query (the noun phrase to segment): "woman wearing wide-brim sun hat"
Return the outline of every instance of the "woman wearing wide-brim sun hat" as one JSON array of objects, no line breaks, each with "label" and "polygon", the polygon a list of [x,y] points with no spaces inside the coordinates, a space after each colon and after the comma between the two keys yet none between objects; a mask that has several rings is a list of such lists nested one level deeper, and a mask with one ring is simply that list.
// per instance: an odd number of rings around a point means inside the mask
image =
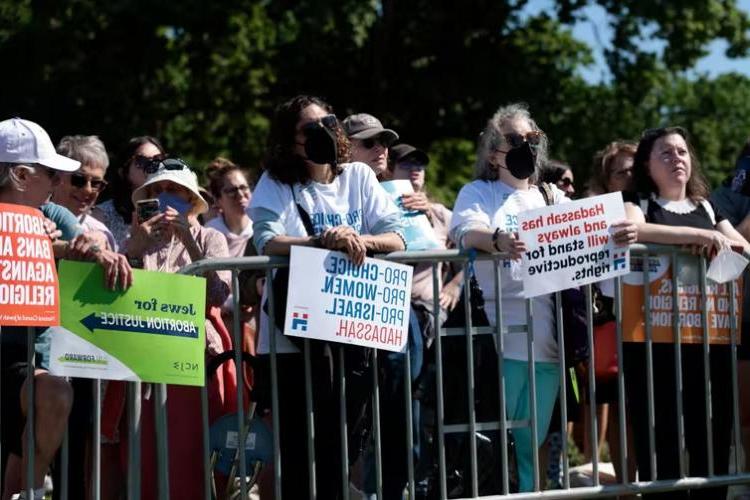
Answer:
[{"label": "woman wearing wide-brim sun hat", "polygon": [[[170,158],[152,163],[146,172],[148,176],[145,183],[133,192],[132,201],[136,206],[130,238],[126,243],[126,252],[131,262],[144,269],[172,273],[193,262],[204,259],[228,257],[228,249],[225,237],[217,231],[200,225],[197,216],[207,211],[210,207],[201,194],[195,174],[183,160]],[[207,272],[204,276],[207,280],[207,307],[222,305],[230,293],[230,272]],[[149,216],[147,220],[138,220],[138,201],[157,198],[159,205],[158,213]],[[214,347],[211,343],[213,332],[207,331],[209,348]]]},{"label": "woman wearing wide-brim sun hat", "polygon": [[[229,257],[226,238],[218,231],[200,226],[197,216],[210,208],[200,193],[196,175],[183,160],[170,158],[153,162],[145,169],[148,176],[145,183],[133,192],[132,200],[136,207],[129,239],[124,243],[128,258],[139,267],[147,270],[174,273],[192,262],[204,259]],[[170,490],[174,498],[190,498],[203,487],[195,482],[202,482],[202,443],[200,439],[188,439],[200,425],[200,392],[188,387],[169,386],[167,415],[170,437],[169,460],[179,462],[180,474],[196,480],[179,480],[171,477]],[[142,498],[154,498],[156,479],[154,457],[153,423],[148,416],[153,415],[148,409],[154,401],[142,399],[144,419],[142,433]],[[230,272],[212,272],[202,274],[206,279],[206,311],[219,308],[230,294]],[[205,322],[208,353],[217,353],[223,350],[221,335],[208,318]],[[147,220],[139,220],[138,200],[159,199],[158,213],[146,215]],[[115,421],[102,424],[103,432],[122,430],[125,419],[117,415]]]}]

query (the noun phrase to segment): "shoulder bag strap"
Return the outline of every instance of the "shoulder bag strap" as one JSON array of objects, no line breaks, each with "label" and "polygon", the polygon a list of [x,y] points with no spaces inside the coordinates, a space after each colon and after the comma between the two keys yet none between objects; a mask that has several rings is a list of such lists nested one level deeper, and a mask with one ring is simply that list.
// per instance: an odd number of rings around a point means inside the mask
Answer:
[{"label": "shoulder bag strap", "polygon": [[541,182],[538,186],[545,201],[545,204],[549,206],[554,204],[554,195],[550,186],[549,183]]},{"label": "shoulder bag strap", "polygon": [[311,220],[309,215],[306,210],[303,209],[297,200],[294,188],[294,185],[291,185],[292,195],[297,209],[308,236],[315,236],[315,234]]}]

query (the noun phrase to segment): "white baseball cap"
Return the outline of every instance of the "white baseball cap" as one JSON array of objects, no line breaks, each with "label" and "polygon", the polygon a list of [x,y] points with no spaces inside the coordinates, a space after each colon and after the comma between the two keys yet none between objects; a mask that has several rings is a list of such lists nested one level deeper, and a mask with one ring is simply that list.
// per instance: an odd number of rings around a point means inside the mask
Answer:
[{"label": "white baseball cap", "polygon": [[66,172],[70,172],[78,170],[80,166],[80,162],[58,154],[47,132],[39,125],[33,122],[18,118],[13,118],[0,122],[0,162],[27,164],[40,164],[49,168]]}]

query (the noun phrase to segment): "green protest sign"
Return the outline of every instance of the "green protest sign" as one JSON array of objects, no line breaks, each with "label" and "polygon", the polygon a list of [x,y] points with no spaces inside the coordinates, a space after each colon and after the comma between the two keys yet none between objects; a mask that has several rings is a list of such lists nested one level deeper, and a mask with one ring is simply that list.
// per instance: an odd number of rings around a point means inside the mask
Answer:
[{"label": "green protest sign", "polygon": [[139,270],[134,270],[134,285],[126,291],[105,289],[102,267],[93,264],[61,260],[59,268],[61,315],[61,328],[54,328],[50,356],[50,371],[56,375],[117,380],[137,380],[148,382],[200,386],[204,384],[205,321],[205,302],[206,284],[204,278]]}]

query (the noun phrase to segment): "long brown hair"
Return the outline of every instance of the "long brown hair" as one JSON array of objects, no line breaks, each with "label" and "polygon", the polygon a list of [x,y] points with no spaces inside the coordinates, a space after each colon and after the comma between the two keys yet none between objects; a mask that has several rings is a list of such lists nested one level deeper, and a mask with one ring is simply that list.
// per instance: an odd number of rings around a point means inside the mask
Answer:
[{"label": "long brown hair", "polygon": [[652,193],[659,194],[659,189],[649,174],[648,162],[655,143],[658,139],[670,135],[679,135],[685,140],[691,161],[691,173],[686,186],[686,197],[695,203],[708,198],[710,192],[706,181],[700,170],[700,165],[694,150],[691,144],[687,130],[678,126],[672,126],[645,130],[642,135],[635,154],[633,167],[635,188],[641,197],[648,197]]}]

